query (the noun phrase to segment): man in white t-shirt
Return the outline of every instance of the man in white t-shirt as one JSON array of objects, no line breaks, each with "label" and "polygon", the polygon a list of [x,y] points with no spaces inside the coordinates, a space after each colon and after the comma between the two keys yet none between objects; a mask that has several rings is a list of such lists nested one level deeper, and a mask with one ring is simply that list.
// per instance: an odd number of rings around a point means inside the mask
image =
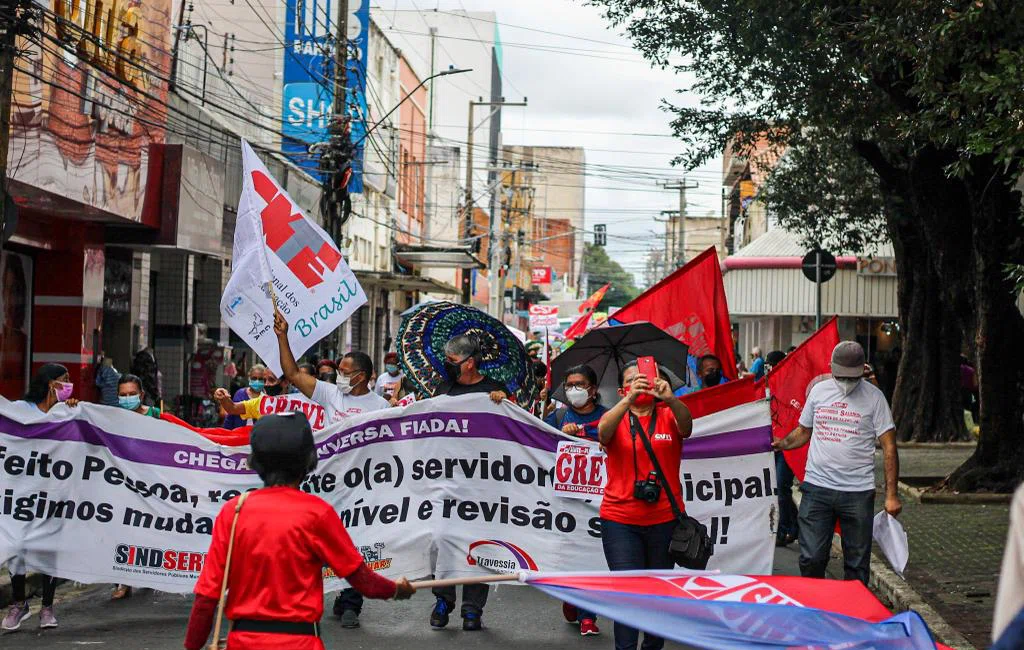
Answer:
[{"label": "man in white t-shirt", "polygon": [[863,380],[865,361],[864,349],[856,341],[842,341],[832,352],[832,378],[820,382],[811,388],[799,420],[799,426],[786,437],[771,443],[776,450],[790,450],[810,443],[798,520],[801,553],[799,563],[802,576],[824,578],[836,522],[840,525],[844,560],[844,579],[860,579],[866,585],[869,577],[875,492],[874,455],[876,439],[883,450],[885,475],[885,510],[892,516],[898,515],[902,507],[897,493],[898,459],[892,415],[884,396],[877,387]]},{"label": "man in white t-shirt", "polygon": [[[374,370],[372,359],[363,352],[353,351],[344,356],[338,366],[337,380],[334,384],[300,372],[287,339],[288,323],[280,313],[275,311],[274,330],[278,338],[281,365],[285,377],[305,395],[324,407],[328,419],[332,422],[363,413],[390,408],[389,402],[369,389],[369,382]],[[334,614],[341,618],[342,628],[357,628],[363,602],[363,596],[353,588],[346,588],[339,593],[333,605]]]}]

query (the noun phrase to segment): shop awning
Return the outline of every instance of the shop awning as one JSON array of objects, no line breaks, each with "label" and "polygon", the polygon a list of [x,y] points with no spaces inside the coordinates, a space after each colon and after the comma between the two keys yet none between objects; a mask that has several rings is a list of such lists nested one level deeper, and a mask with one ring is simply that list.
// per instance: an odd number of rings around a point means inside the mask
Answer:
[{"label": "shop awning", "polygon": [[452,285],[436,279],[428,277],[382,272],[361,271],[355,270],[354,274],[361,284],[371,284],[375,287],[386,290],[419,291],[442,294],[461,295],[461,290]]},{"label": "shop awning", "polygon": [[399,262],[405,266],[421,268],[440,268],[481,269],[486,268],[485,264],[474,255],[470,247],[437,247],[429,246],[397,245],[395,251],[395,255]]}]

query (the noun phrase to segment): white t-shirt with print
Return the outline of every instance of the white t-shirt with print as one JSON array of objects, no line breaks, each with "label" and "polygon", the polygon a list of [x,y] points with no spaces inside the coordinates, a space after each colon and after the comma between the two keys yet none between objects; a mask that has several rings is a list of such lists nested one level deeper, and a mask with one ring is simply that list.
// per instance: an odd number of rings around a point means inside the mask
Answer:
[{"label": "white t-shirt with print", "polygon": [[880,389],[866,381],[862,381],[846,396],[834,379],[825,379],[811,389],[799,420],[800,425],[812,429],[805,476],[805,481],[813,485],[845,492],[874,490],[874,454],[876,438],[894,428],[891,411]]},{"label": "white t-shirt with print", "polygon": [[343,394],[335,384],[317,379],[311,399],[324,407],[329,421],[333,423],[347,417],[367,412],[385,409],[391,407],[388,402],[372,391],[364,395],[356,396],[349,394]]},{"label": "white t-shirt with print", "polygon": [[394,395],[397,391],[405,376],[400,372],[394,376],[386,372],[378,376],[375,384],[374,391],[379,395],[383,396],[385,392]]}]

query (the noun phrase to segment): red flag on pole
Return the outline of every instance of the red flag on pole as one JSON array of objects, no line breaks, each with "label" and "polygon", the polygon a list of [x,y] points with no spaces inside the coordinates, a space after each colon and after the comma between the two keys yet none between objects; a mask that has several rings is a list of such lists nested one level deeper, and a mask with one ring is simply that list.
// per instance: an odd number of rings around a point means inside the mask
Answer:
[{"label": "red flag on pole", "polygon": [[591,313],[588,312],[584,314],[565,330],[563,334],[568,339],[572,339],[583,335],[588,331],[591,317]]},{"label": "red flag on pole", "polygon": [[[835,316],[820,329],[777,364],[767,376],[757,383],[763,388],[766,382],[771,395],[772,435],[776,438],[784,437],[797,427],[800,414],[811,387],[820,380],[831,376],[831,354],[839,339],[837,321]],[[788,463],[796,476],[803,482],[809,444],[800,448],[783,452]]]},{"label": "red flag on pole", "polygon": [[589,313],[595,310],[609,289],[612,284],[608,283],[596,291],[586,300],[579,306],[579,313]]},{"label": "red flag on pole", "polygon": [[711,247],[636,298],[614,314],[614,319],[623,323],[648,321],[667,332],[689,346],[691,355],[699,357],[706,354],[714,354],[722,363],[724,376],[734,380],[737,374],[731,326],[721,270],[715,247]]}]

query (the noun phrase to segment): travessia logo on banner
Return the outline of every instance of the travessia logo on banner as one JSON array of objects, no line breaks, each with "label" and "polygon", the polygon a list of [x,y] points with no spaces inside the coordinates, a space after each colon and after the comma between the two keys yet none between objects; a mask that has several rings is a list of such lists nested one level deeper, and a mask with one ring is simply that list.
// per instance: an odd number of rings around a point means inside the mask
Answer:
[{"label": "travessia logo on banner", "polygon": [[[336,0],[286,0],[285,41],[288,45],[283,51],[282,133],[291,137],[282,141],[282,151],[306,172],[322,180],[317,159],[308,153],[308,144],[328,141],[327,130],[333,110],[334,47],[338,6]],[[348,188],[351,193],[361,193],[363,189],[363,165],[364,139],[368,114],[365,96],[366,88],[366,64],[368,49],[370,0],[349,0],[348,32],[349,52],[346,80],[347,95],[346,110],[351,120],[350,134],[354,145],[353,172]]]},{"label": "travessia logo on banner", "polygon": [[[571,440],[512,403],[493,404],[485,394],[438,398],[346,418],[314,434],[320,462],[300,488],[331,503],[366,562],[383,575],[457,577],[519,571],[587,571],[602,554],[599,499],[564,498],[553,493],[559,441]],[[261,484],[248,465],[249,447],[220,445],[196,431],[119,408],[84,403],[73,409],[60,404],[46,414],[0,398],[0,564],[7,563],[13,572],[35,571],[88,583],[120,583],[172,592],[190,592],[202,567],[217,513],[234,497]],[[768,445],[768,406],[762,402],[763,412],[738,406],[688,439],[681,470],[687,511],[707,524],[717,543],[709,568],[734,573],[771,574],[773,552],[771,451],[758,451]],[[328,573],[327,590],[340,588],[342,582]]]}]

